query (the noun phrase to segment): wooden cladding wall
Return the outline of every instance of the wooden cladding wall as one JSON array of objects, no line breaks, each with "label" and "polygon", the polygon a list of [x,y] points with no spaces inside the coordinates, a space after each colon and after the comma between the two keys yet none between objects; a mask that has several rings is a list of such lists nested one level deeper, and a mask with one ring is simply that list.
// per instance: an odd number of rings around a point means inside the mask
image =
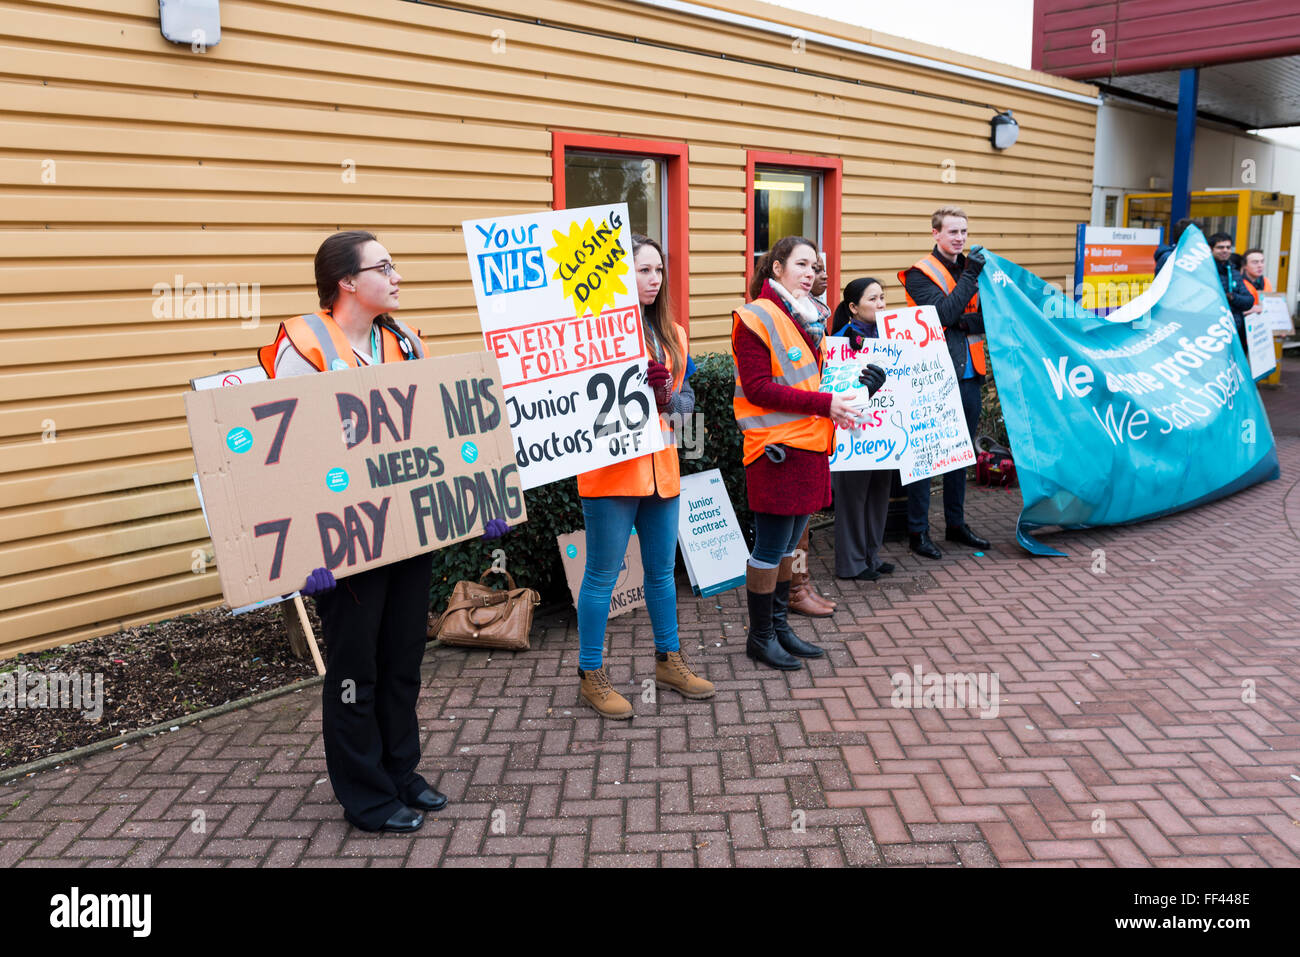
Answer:
[{"label": "wooden cladding wall", "polygon": [[[481,343],[459,226],[462,219],[535,210],[551,205],[551,130],[687,142],[693,352],[726,349],[731,310],[743,292],[746,150],[843,157],[842,276],[892,274],[929,248],[928,213],[940,203],[961,202],[972,215],[972,238],[1057,281],[1071,268],[1074,224],[1089,217],[1095,107],[986,82],[808,45],[797,53],[791,39],[603,0],[503,0],[456,10],[397,0],[224,0],[221,44],[201,54],[161,39],[155,0],[14,0],[0,24],[0,657],[59,644],[215,604],[220,594],[215,569],[192,570],[211,547],[190,481],[194,467],[181,399],[191,377],[249,365],[282,317],[316,308],[310,260],[322,238],[337,228],[372,228],[394,254],[404,277],[402,318],[422,329],[436,354],[473,350]],[[1014,109],[1023,129],[1014,149],[995,155],[988,143],[989,106]],[[224,287],[200,309],[166,310],[164,295],[192,283]],[[1078,92],[1091,88],[952,55],[952,60]],[[811,27],[872,43],[868,33],[821,20]],[[729,9],[776,17],[776,9],[737,0]]]}]

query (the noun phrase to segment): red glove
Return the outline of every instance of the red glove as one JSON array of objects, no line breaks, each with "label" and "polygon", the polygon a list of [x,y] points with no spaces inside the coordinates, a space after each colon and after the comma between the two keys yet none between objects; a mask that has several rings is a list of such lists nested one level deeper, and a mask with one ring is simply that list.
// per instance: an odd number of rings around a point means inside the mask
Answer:
[{"label": "red glove", "polygon": [[667,412],[671,406],[672,398],[672,377],[667,367],[653,359],[648,362],[647,380],[655,396],[659,412]]}]

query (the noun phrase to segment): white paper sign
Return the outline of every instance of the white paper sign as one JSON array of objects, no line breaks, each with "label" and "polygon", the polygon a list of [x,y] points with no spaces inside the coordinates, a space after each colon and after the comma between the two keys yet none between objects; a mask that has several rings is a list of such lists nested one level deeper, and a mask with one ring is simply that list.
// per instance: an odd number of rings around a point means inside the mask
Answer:
[{"label": "white paper sign", "polygon": [[744,584],[749,551],[742,535],[720,471],[716,469],[705,472],[682,476],[679,512],[679,543],[697,594],[708,596],[732,589]]},{"label": "white paper sign", "polygon": [[646,381],[647,356],[631,251],[631,237],[626,203],[462,222],[485,347],[499,363],[522,486],[532,488],[664,448],[654,396]]},{"label": "white paper sign", "polygon": [[1294,331],[1294,326],[1285,295],[1277,294],[1265,294],[1260,296],[1263,309],[1261,317],[1271,333],[1279,335],[1291,335]]},{"label": "white paper sign", "polygon": [[[910,379],[910,368],[918,356],[915,345],[904,340],[866,339],[861,350],[854,353],[847,338],[827,337],[827,359],[822,372],[821,391],[837,393],[856,391],[860,400],[855,404],[859,417],[859,425],[851,429],[836,428],[834,449],[830,461],[830,471],[890,470],[911,467],[909,431],[913,389]],[[866,388],[859,384],[860,372],[868,364],[875,364],[886,371],[885,384],[872,396],[868,398]]]},{"label": "white paper sign", "polygon": [[1272,333],[1262,314],[1246,314],[1246,342],[1252,378],[1258,380],[1272,373],[1276,366],[1276,359],[1274,350]]},{"label": "white paper sign", "polygon": [[877,325],[885,338],[910,341],[918,347],[918,357],[911,367],[913,398],[909,434],[912,462],[910,470],[900,469],[902,484],[974,465],[975,455],[962,404],[957,377],[937,312],[933,306],[921,306],[877,315]]}]

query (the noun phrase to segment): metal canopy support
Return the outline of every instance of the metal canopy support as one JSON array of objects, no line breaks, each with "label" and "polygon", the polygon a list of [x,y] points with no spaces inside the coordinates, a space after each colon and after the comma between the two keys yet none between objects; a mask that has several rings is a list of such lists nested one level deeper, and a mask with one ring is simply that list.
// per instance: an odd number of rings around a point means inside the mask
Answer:
[{"label": "metal canopy support", "polygon": [[1170,230],[1179,220],[1190,216],[1190,179],[1194,148],[1194,141],[1197,118],[1197,106],[1199,79],[1199,70],[1195,68],[1183,69],[1180,74],[1173,181],[1171,199]]}]

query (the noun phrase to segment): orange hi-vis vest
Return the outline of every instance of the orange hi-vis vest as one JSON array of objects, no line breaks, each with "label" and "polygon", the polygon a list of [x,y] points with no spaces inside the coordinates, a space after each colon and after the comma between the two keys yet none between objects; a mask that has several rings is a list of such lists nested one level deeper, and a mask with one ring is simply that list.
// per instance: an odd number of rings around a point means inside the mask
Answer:
[{"label": "orange hi-vis vest", "polygon": [[1260,293],[1270,293],[1275,291],[1267,276],[1262,276],[1261,279],[1263,284],[1262,288],[1257,288],[1252,280],[1243,273],[1243,278],[1248,289],[1252,294],[1256,305],[1260,304]]},{"label": "orange hi-vis vest", "polygon": [[[742,324],[761,338],[770,352],[772,382],[803,391],[816,392],[820,390],[822,353],[809,347],[795,323],[775,304],[760,298],[733,311],[732,352],[735,361],[735,337]],[[755,404],[745,397],[737,364],[733,402],[734,415],[744,435],[743,462],[746,466],[763,455],[765,446],[776,444],[829,454],[833,450],[834,426],[831,419],[773,410]]]},{"label": "orange hi-vis vest", "polygon": [[[945,296],[950,295],[955,287],[955,283],[943,262],[932,251],[911,267],[919,270],[942,290]],[[968,337],[968,348],[974,371],[980,375],[987,375],[987,364],[983,336],[971,334]],[[900,283],[903,287],[907,305],[914,308],[917,304],[906,290],[906,274],[909,270],[905,269],[899,271],[897,275]],[[964,314],[979,311],[979,296],[977,291],[964,310]]]},{"label": "orange hi-vis vest", "polygon": [[[287,337],[294,348],[319,371],[332,371],[360,366],[351,343],[330,314],[325,309],[316,313],[303,315],[289,319],[281,324],[275,340],[258,351],[260,363],[269,377],[275,378],[274,364],[281,342]],[[423,358],[425,354],[418,332],[393,318],[394,323],[406,337],[405,343],[388,328],[381,326],[382,362],[400,362],[407,358],[409,349],[411,358]]]},{"label": "orange hi-vis vest", "polygon": [[[668,423],[664,415],[660,413],[659,422],[664,445],[662,450],[582,473],[577,476],[579,496],[588,498],[618,496],[642,497],[654,495],[664,499],[677,497],[680,493],[680,468],[675,431]],[[684,380],[688,342],[685,330],[674,324],[678,340],[683,356],[682,369],[672,369],[671,355],[665,350],[664,363],[671,373],[674,391],[680,389]]]}]

